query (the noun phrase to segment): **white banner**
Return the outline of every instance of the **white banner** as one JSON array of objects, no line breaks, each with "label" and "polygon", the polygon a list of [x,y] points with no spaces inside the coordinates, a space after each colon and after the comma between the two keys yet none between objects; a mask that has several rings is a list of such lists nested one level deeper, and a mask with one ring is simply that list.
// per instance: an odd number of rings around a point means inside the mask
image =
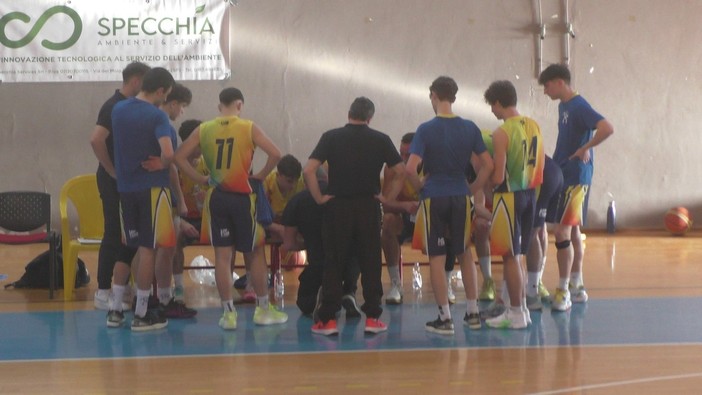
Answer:
[{"label": "white banner", "polygon": [[224,79],[230,76],[228,13],[229,2],[222,0],[84,0],[54,1],[0,0],[0,82],[104,81],[122,81],[122,68],[132,62],[138,61],[154,66],[166,67],[177,80],[211,80]]}]

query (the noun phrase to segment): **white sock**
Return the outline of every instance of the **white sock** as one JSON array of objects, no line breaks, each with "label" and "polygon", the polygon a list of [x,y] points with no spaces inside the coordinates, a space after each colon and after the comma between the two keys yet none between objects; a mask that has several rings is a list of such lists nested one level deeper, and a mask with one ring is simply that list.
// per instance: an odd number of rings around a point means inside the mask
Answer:
[{"label": "white sock", "polygon": [[174,285],[177,287],[183,287],[183,274],[174,274],[173,277],[174,281]]},{"label": "white sock", "polygon": [[532,297],[536,296],[538,292],[539,272],[528,272],[527,278],[527,282],[526,293],[528,296]]},{"label": "white sock", "polygon": [[471,299],[467,300],[467,310],[468,314],[479,313],[479,308],[477,299],[469,300]]},{"label": "white sock", "polygon": [[146,314],[148,306],[148,302],[150,294],[150,289],[145,290],[137,289],[137,301],[135,309],[135,316],[144,317]]},{"label": "white sock", "polygon": [[445,304],[447,305],[439,306],[439,316],[442,321],[444,321],[451,318],[451,314],[449,304]]},{"label": "white sock", "polygon": [[560,278],[559,281],[559,288],[563,290],[568,290],[568,285],[569,281],[568,278]]},{"label": "white sock", "polygon": [[109,310],[122,311],[122,301],[126,286],[120,285],[112,284],[112,294],[111,298],[109,302]]},{"label": "white sock", "polygon": [[484,257],[479,257],[478,259],[481,270],[483,277],[485,280],[490,279],[492,279],[491,264],[491,258],[490,256],[486,256]]},{"label": "white sock", "polygon": [[391,281],[392,285],[397,285],[401,284],[399,265],[396,265],[392,266],[387,266],[387,268]]},{"label": "white sock", "polygon": [[262,308],[266,310],[269,309],[269,299],[268,295],[264,295],[266,296],[257,296],[257,306]]},{"label": "white sock", "polygon": [[222,301],[221,304],[225,313],[228,312],[234,312],[236,311],[233,303],[233,299],[230,299],[226,301]]},{"label": "white sock", "polygon": [[172,297],[172,290],[170,287],[164,288],[158,287],[157,290],[157,296],[158,298],[160,303],[164,305],[168,304]]},{"label": "white sock", "polygon": [[573,286],[578,287],[583,285],[582,274],[582,272],[571,272],[570,281],[570,282]]}]

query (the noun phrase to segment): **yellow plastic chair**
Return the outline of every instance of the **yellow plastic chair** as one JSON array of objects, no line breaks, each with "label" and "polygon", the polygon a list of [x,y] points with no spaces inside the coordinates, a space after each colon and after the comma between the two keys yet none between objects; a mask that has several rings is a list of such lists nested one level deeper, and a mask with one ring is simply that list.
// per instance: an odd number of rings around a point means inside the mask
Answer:
[{"label": "yellow plastic chair", "polygon": [[[64,292],[64,301],[72,301],[75,284],[76,268],[79,251],[98,251],[103,237],[104,227],[104,220],[101,199],[99,193],[95,174],[77,176],[68,180],[61,189],[59,207],[60,211],[63,260]],[[77,213],[77,219],[78,235],[72,235],[68,211],[69,200]]]}]

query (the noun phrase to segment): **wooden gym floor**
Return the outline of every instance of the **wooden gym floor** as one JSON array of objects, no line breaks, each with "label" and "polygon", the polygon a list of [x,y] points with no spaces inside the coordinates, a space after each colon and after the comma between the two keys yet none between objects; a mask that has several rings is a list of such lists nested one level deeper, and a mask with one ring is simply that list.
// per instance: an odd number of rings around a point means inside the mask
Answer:
[{"label": "wooden gym floor", "polygon": [[[458,324],[454,337],[427,334],[422,326],[437,314],[429,284],[427,267],[423,267],[425,284],[421,294],[414,293],[410,283],[411,267],[405,266],[405,304],[386,308],[381,318],[390,325],[387,334],[364,335],[362,321],[340,319],[340,336],[328,337],[310,334],[311,319],[300,316],[294,302],[298,269],[285,272],[286,292],[283,305],[290,318],[285,325],[253,328],[251,305],[239,305],[239,328],[227,334],[216,325],[221,310],[215,288],[186,280],[186,302],[200,311],[195,320],[171,320],[167,328],[153,333],[133,334],[128,328],[106,329],[104,312],[93,310],[92,296],[96,288],[96,254],[83,254],[93,279],[87,288],[77,290],[75,302],[63,303],[61,292],[50,302],[47,290],[0,290],[0,393],[110,394],[114,393],[157,394],[183,393],[300,394],[538,393],[542,394],[601,393],[698,393],[702,385],[702,236],[693,232],[685,237],[671,237],[662,232],[624,231],[613,236],[601,233],[587,233],[584,277],[591,300],[562,314],[548,310],[532,314],[533,324],[526,330],[465,329]],[[48,247],[44,245],[0,246],[0,286],[19,278],[26,263]],[[551,242],[544,282],[552,290],[557,280],[555,250]],[[187,247],[186,262],[198,255],[213,256],[210,247]],[[451,310],[458,323],[466,308],[462,291],[458,291],[459,301]],[[403,248],[405,262],[426,261],[425,257]],[[501,264],[493,267],[495,278],[501,278]],[[384,270],[385,289],[389,281]]]}]

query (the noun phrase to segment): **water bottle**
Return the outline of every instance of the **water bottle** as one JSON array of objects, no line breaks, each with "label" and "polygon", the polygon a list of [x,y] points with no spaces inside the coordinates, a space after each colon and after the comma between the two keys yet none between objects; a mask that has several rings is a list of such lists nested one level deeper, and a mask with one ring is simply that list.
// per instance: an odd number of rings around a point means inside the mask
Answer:
[{"label": "water bottle", "polygon": [[420,290],[422,287],[422,279],[419,262],[416,262],[413,268],[413,280],[412,285],[414,290]]},{"label": "water bottle", "polygon": [[615,204],[614,200],[610,200],[610,201],[607,212],[607,232],[611,234],[615,233],[616,229],[616,211]]},{"label": "water bottle", "polygon": [[279,268],[274,275],[274,287],[276,300],[280,300],[283,298],[285,291],[285,286],[284,281],[283,274],[280,268]]}]

